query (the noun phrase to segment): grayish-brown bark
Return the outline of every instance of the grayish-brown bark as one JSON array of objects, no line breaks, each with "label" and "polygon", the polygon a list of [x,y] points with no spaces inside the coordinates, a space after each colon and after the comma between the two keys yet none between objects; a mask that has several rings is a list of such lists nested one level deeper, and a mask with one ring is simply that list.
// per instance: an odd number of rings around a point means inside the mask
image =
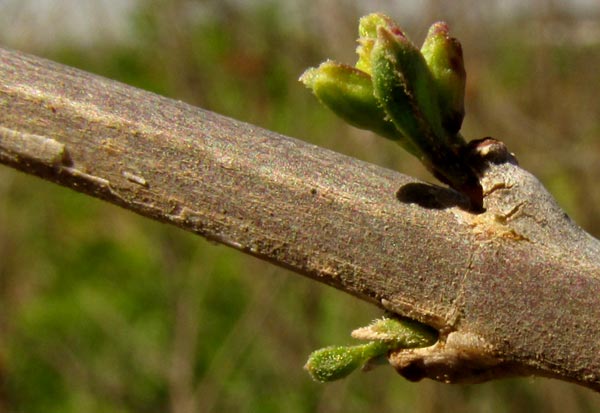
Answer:
[{"label": "grayish-brown bark", "polygon": [[468,213],[463,196],[453,191],[420,183],[407,176],[109,80],[20,53],[0,50],[0,162],[124,207],[142,215],[174,225],[299,272],[399,314],[422,321],[440,330],[440,341],[433,347],[390,354],[390,362],[407,378],[429,377],[447,382],[474,382],[507,375],[538,374],[560,378],[600,390],[600,245],[569,220],[535,178],[503,156],[501,145],[481,146],[478,153],[501,157],[482,171],[486,213]]}]

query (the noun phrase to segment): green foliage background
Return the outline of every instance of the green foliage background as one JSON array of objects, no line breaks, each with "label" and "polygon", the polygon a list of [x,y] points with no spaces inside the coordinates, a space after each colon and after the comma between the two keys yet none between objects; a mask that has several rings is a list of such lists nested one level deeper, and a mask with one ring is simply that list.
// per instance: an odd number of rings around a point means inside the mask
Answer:
[{"label": "green foliage background", "polygon": [[[155,223],[101,202],[5,168],[0,168],[0,412],[375,412],[390,411],[435,412],[599,411],[600,396],[574,385],[543,379],[514,379],[474,386],[449,386],[431,382],[408,383],[386,367],[327,385],[313,383],[301,367],[310,351],[323,345],[349,342],[348,332],[380,314],[378,310],[332,289],[170,227]],[[386,11],[405,27],[414,40],[420,43],[431,21],[447,19],[465,49],[468,82],[465,136],[473,138],[491,135],[507,142],[524,166],[541,178],[575,220],[596,236],[600,235],[600,191],[595,183],[600,176],[600,19],[598,15],[578,15],[568,6],[561,8],[546,0],[522,13],[499,18],[483,2],[455,1],[451,9],[431,0],[423,17],[402,17],[402,4],[379,2],[359,6],[340,0],[295,6],[293,14],[279,2],[264,2],[242,7],[235,1],[139,0],[129,20],[130,37],[125,41],[96,40],[91,44],[63,41],[44,46],[0,38],[1,44],[43,56],[305,140],[429,180],[422,168],[392,143],[340,123],[295,80],[304,69],[330,57],[352,63],[357,17],[370,11]]]}]

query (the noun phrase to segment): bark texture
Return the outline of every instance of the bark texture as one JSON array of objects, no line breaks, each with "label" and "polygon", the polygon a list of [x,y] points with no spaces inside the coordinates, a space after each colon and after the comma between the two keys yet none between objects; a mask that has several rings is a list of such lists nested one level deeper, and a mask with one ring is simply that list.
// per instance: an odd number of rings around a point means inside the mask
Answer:
[{"label": "bark texture", "polygon": [[390,353],[390,362],[406,377],[414,380],[426,377],[448,382],[476,382],[509,375],[537,374],[559,378],[600,390],[600,243],[571,222],[535,177],[517,166],[501,143],[481,143],[474,155],[480,165],[486,212],[478,215],[467,211],[468,203],[461,194],[244,123],[45,60],[0,49],[0,162],[150,217],[177,226],[296,271],[392,311],[428,324],[440,330],[440,340],[434,347]]}]

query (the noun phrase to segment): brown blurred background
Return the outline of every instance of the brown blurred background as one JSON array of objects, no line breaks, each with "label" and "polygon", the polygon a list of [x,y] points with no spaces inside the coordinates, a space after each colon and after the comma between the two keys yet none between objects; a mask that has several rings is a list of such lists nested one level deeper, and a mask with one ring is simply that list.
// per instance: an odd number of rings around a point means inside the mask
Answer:
[{"label": "brown blurred background", "polygon": [[[323,345],[349,343],[349,331],[379,315],[379,310],[344,294],[181,231],[139,217],[115,207],[0,166],[0,412],[373,412],[396,411],[425,412],[599,412],[600,396],[577,386],[546,379],[513,379],[472,386],[450,386],[432,382],[408,383],[386,367],[324,386],[313,382],[301,368],[309,352]],[[596,1],[487,1],[477,0],[383,1],[319,0],[315,1],[167,0],[0,0],[0,45],[43,56],[413,175],[431,180],[421,166],[392,143],[343,124],[326,111],[296,80],[303,70],[329,57],[353,64],[357,18],[374,10],[389,13],[419,45],[432,21],[446,20],[464,46],[468,79],[464,135],[469,138],[492,136],[505,141],[524,167],[537,175],[576,221],[596,237],[600,237],[600,78],[600,4]]]}]

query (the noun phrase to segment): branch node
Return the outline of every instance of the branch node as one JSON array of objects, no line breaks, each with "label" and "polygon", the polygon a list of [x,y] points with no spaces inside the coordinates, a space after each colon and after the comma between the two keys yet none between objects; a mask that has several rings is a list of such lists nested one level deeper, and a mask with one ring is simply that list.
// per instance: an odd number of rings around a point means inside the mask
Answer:
[{"label": "branch node", "polygon": [[[390,363],[402,376],[411,381],[419,381],[424,378],[428,378],[445,383],[479,383],[501,376],[503,361],[493,353],[492,346],[479,336],[472,333],[462,332],[451,332],[445,339],[441,339],[433,345],[428,347],[409,349],[403,349],[390,352],[388,359]],[[510,370],[506,370],[508,375]]]}]

